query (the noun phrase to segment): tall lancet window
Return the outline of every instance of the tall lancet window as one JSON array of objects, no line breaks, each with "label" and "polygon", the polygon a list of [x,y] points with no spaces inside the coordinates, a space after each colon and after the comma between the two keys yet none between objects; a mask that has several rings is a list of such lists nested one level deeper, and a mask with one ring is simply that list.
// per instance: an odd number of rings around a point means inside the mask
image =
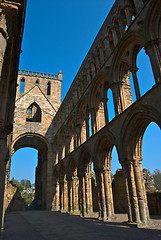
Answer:
[{"label": "tall lancet window", "polygon": [[31,122],[41,122],[41,114],[42,116],[41,110],[38,104],[34,102],[35,103],[33,103],[28,107],[27,112],[26,121]]},{"label": "tall lancet window", "polygon": [[47,87],[47,95],[50,95],[51,93],[51,86],[50,82],[48,82]]},{"label": "tall lancet window", "polygon": [[25,78],[22,78],[20,82],[20,93],[24,93],[25,87]]}]

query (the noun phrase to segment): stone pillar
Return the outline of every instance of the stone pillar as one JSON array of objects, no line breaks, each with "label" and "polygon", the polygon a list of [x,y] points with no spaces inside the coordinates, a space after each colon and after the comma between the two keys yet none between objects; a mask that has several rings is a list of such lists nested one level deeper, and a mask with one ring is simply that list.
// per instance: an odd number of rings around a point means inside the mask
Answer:
[{"label": "stone pillar", "polygon": [[122,22],[122,18],[120,16],[118,19],[119,28],[121,36],[123,36],[125,32],[124,26],[123,26]]},{"label": "stone pillar", "polygon": [[93,213],[93,204],[92,191],[92,187],[91,176],[92,175],[88,176],[88,180],[89,190],[89,212],[92,213]]},{"label": "stone pillar", "polygon": [[107,217],[109,220],[112,216],[113,218],[114,213],[113,198],[112,190],[111,177],[111,169],[104,169],[103,172],[104,181],[105,185],[105,191],[106,201],[107,213]]},{"label": "stone pillar", "polygon": [[130,26],[132,19],[131,20],[131,15],[129,9],[129,8],[127,5],[125,8],[125,12],[128,28]]},{"label": "stone pillar", "polygon": [[123,103],[123,99],[122,86],[121,82],[113,82],[115,83],[111,84],[111,86],[113,94],[114,105],[115,111],[115,115],[119,115],[124,110]]},{"label": "stone pillar", "polygon": [[72,190],[72,195],[73,209],[73,214],[78,214],[79,212],[78,196],[78,178],[77,177],[73,177],[72,180],[72,188],[73,192]]},{"label": "stone pillar", "polygon": [[82,217],[86,216],[87,211],[86,210],[86,203],[85,188],[85,179],[83,175],[82,176],[81,175],[79,179],[81,194],[81,213],[80,211],[81,216],[84,216]]},{"label": "stone pillar", "polygon": [[135,159],[133,164],[134,168],[135,178],[136,184],[136,188],[138,200],[139,209],[140,213],[140,218],[141,222],[146,223],[150,220],[148,208],[147,202],[147,198],[145,190],[145,188],[143,180],[143,176],[141,163],[141,159]]},{"label": "stone pillar", "polygon": [[103,98],[102,101],[104,104],[104,114],[105,120],[105,124],[106,126],[109,122],[109,117],[108,113],[107,102],[109,99],[107,98]]},{"label": "stone pillar", "polygon": [[105,54],[106,56],[104,57],[108,57],[108,55],[109,55],[111,51],[110,46],[109,38],[107,35],[104,39],[105,49]]},{"label": "stone pillar", "polygon": [[64,182],[63,186],[64,184],[64,188],[63,191],[64,189],[63,194],[63,211],[66,212],[68,211],[68,190],[67,181],[65,178]]},{"label": "stone pillar", "polygon": [[115,27],[112,27],[112,34],[114,45],[115,47],[117,45],[118,41],[118,39],[116,29]]},{"label": "stone pillar", "polygon": [[68,212],[71,213],[72,213],[73,209],[72,200],[72,185],[71,176],[69,176],[67,180],[68,184]]},{"label": "stone pillar", "polygon": [[136,67],[131,67],[130,70],[132,74],[134,85],[136,97],[137,100],[140,99],[140,95],[141,96],[138,82],[137,74],[138,68]]},{"label": "stone pillar", "polygon": [[106,206],[105,195],[104,182],[102,170],[98,169],[100,170],[97,170],[95,171],[96,175],[96,179],[97,183],[98,193],[99,205],[100,209],[99,214],[99,220],[101,220],[106,221],[107,219],[107,213]]},{"label": "stone pillar", "polygon": [[149,56],[151,64],[153,71],[154,76],[156,84],[160,82],[161,80],[161,56],[159,48],[160,42],[160,40],[153,40],[145,44],[144,49],[145,47],[145,53]]},{"label": "stone pillar", "polygon": [[88,174],[85,174],[85,189],[86,203],[86,210],[87,214],[89,214],[93,212],[93,208],[91,200],[91,189],[92,191],[91,186],[91,181],[90,183],[91,179],[92,178],[89,178]]},{"label": "stone pillar", "polygon": [[0,172],[1,170],[0,179],[0,222],[2,223],[1,227],[3,231],[3,221],[4,211],[3,207],[4,201],[4,197],[5,181],[6,166],[6,162],[5,159],[6,161],[7,149],[7,135],[6,135],[2,133],[0,133]]},{"label": "stone pillar", "polygon": [[105,64],[104,63],[104,56],[103,47],[101,46],[100,45],[99,50],[100,57],[101,65]]},{"label": "stone pillar", "polygon": [[96,110],[98,110],[98,108],[94,108],[94,107],[90,109],[91,113],[91,117],[92,131],[92,135],[94,135],[97,131],[96,117]]},{"label": "stone pillar", "polygon": [[64,196],[63,189],[64,189],[63,184],[63,179],[60,179],[60,211],[62,211],[63,213],[64,205],[63,207],[64,199],[63,200]]},{"label": "stone pillar", "polygon": [[55,198],[55,211],[59,211],[60,209],[59,195],[59,184],[57,181],[56,185],[56,189]]},{"label": "stone pillar", "polygon": [[[123,170],[126,176],[128,183],[128,187],[130,200],[131,212],[132,218],[132,222],[135,223],[140,223],[140,216],[139,211],[138,200],[137,196],[136,187],[134,171],[132,162],[129,160],[127,160],[126,164],[123,165]],[[129,219],[130,220],[131,222],[131,219]]]}]

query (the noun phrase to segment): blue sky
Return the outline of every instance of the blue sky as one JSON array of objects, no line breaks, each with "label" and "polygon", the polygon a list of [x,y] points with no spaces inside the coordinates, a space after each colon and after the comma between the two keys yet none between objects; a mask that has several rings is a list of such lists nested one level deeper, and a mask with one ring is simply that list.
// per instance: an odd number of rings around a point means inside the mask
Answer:
[{"label": "blue sky", "polygon": [[[65,96],[80,66],[106,17],[114,2],[114,0],[83,0],[79,1],[75,0],[28,0],[24,33],[22,45],[22,51],[20,59],[20,69],[56,74],[61,70],[63,73],[62,96],[62,101]],[[13,177],[19,180],[24,179],[30,179],[33,184],[34,180],[35,172],[35,167],[37,163],[37,153],[35,149],[21,149],[14,154],[12,158],[11,173],[11,178]],[[148,127],[143,140],[143,156],[145,160],[143,162],[143,167],[149,168],[151,172],[156,168],[160,169],[159,159],[161,155],[161,149],[159,145],[161,141],[161,134],[159,128],[153,123]],[[139,82],[142,95],[154,84],[150,63],[148,58],[142,49],[139,55],[137,61],[139,69],[138,74]],[[114,173],[119,166],[116,151],[113,151],[112,172]],[[109,101],[110,117],[112,119],[114,115],[114,111],[112,109],[112,100]],[[135,100],[134,91],[132,86],[133,99]]]}]

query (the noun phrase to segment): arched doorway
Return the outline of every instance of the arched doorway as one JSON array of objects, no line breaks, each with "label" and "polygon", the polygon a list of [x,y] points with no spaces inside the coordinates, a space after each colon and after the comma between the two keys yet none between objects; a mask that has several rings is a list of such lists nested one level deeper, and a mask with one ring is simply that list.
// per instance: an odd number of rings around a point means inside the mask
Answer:
[{"label": "arched doorway", "polygon": [[46,139],[42,136],[37,134],[31,134],[30,133],[22,135],[15,140],[12,146],[12,155],[17,151],[20,149],[28,147],[29,148],[33,148],[37,150],[38,152],[38,157],[36,169],[35,174],[35,197],[34,204],[35,208],[40,209],[45,209],[46,207],[47,185],[47,161],[48,147],[48,143]]}]

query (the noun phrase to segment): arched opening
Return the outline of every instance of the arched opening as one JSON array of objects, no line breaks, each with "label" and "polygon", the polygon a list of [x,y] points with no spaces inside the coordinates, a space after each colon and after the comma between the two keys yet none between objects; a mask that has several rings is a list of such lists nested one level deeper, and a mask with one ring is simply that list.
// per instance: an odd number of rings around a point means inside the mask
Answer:
[{"label": "arched opening", "polygon": [[111,165],[112,158],[111,155],[114,144],[110,141],[108,137],[103,137],[98,145],[96,153],[97,156],[95,164],[95,169],[97,185],[98,189],[99,201],[99,219],[106,220],[112,218],[114,214],[114,206],[113,199],[112,184]]},{"label": "arched opening", "polygon": [[[119,162],[117,150],[115,146],[114,146],[111,153],[111,168],[112,186],[113,199],[114,207],[114,213],[116,214],[120,214],[122,213],[127,214],[127,203],[125,187],[125,183],[123,171],[121,164]],[[127,219],[127,215],[123,217]]]},{"label": "arched opening", "polygon": [[51,86],[50,82],[48,82],[47,87],[47,95],[50,95],[51,93]]},{"label": "arched opening", "polygon": [[60,188],[60,193],[59,197],[60,201],[60,208],[61,212],[67,212],[68,210],[68,189],[66,175],[65,168],[63,164],[62,164],[60,168],[59,178]]},{"label": "arched opening", "polygon": [[94,175],[92,172],[92,166],[91,168],[92,162],[91,157],[88,151],[84,150],[80,156],[80,164],[78,169],[79,181],[79,208],[81,216],[90,216],[95,210],[95,205],[93,204],[94,198],[94,187],[95,189],[94,182]]},{"label": "arched opening", "polygon": [[35,103],[33,103],[29,106],[27,110],[27,114],[26,121],[29,122],[41,122],[41,114],[42,116],[41,110],[38,104],[34,102]]},{"label": "arched opening", "polygon": [[20,82],[20,93],[24,93],[25,89],[25,78],[22,78]]},{"label": "arched opening", "polygon": [[39,85],[39,80],[36,80],[35,84],[38,85]]},{"label": "arched opening", "polygon": [[145,54],[145,50],[142,48],[138,54],[137,56],[136,65],[138,69],[137,75],[138,77],[140,92],[141,96],[143,95],[154,86],[155,82],[153,73],[151,65],[150,60],[147,54]]},{"label": "arched opening", "polygon": [[[148,126],[151,122],[156,122],[160,127],[159,122],[158,116],[155,111],[151,112],[149,108],[146,110],[142,110],[132,115],[131,116],[128,121],[128,127],[126,124],[126,133],[123,139],[123,143],[126,154],[126,164],[123,164],[123,169],[126,176],[126,188],[127,198],[129,202],[128,206],[129,220],[135,222],[139,222],[147,224],[150,221],[149,210],[151,208],[149,203],[147,200],[147,193],[146,186],[148,186],[148,183],[146,183],[146,178],[148,177],[150,181],[151,179],[148,169],[143,171],[142,162],[144,161],[142,153],[143,137],[146,130]],[[157,205],[157,201],[153,199],[153,211]],[[149,152],[148,158],[152,156]],[[151,146],[147,146],[150,150],[151,150]],[[148,207],[149,204],[149,209]]]},{"label": "arched opening", "polygon": [[161,150],[160,146],[161,138],[161,131],[157,124],[153,122],[151,122],[146,129],[143,137],[142,146],[142,154],[143,162],[142,160],[143,175],[147,197],[149,210],[150,215],[160,215],[161,217],[161,205],[159,200],[161,196],[161,185],[161,167],[160,162]]},{"label": "arched opening", "polygon": [[76,165],[74,160],[72,159],[71,158],[68,167],[67,175],[68,191],[68,211],[72,214],[79,214],[79,198],[78,193],[79,181],[77,171]]},{"label": "arched opening", "polygon": [[8,189],[11,189],[13,184],[13,190],[15,185],[18,189],[15,194],[12,199],[8,197],[8,201],[9,207],[8,205],[9,210],[24,210],[28,207],[31,206],[35,198],[35,175],[36,169],[38,162],[38,152],[37,150],[33,148],[26,147],[18,150],[13,154],[11,163],[10,174],[10,188]]},{"label": "arched opening", "polygon": [[115,112],[113,98],[113,94],[111,89],[109,88],[107,92],[107,105],[108,115],[109,123],[115,116]]},{"label": "arched opening", "polygon": [[[42,137],[38,135],[33,134],[29,134],[21,137],[17,139],[13,146],[13,153],[17,151],[18,154],[18,149],[21,153],[21,155],[17,161],[23,163],[25,165],[24,160],[27,156],[27,161],[25,169],[18,172],[19,176],[21,175],[20,174],[27,170],[29,165],[31,164],[32,159],[33,158],[28,155],[29,149],[33,148],[37,153],[37,161],[36,159],[37,167],[35,163],[36,170],[35,173],[35,197],[33,202],[32,203],[32,208],[37,209],[45,209],[47,205],[46,201],[47,181],[47,156],[48,147],[45,139]],[[23,147],[24,148],[28,150],[22,151]],[[32,182],[34,180],[31,180],[31,184]],[[12,172],[11,177],[13,176]],[[32,167],[33,169],[33,165],[32,163]],[[21,180],[20,177],[18,179]],[[25,178],[25,177],[26,176],[22,177]],[[31,172],[31,167],[30,170]]]},{"label": "arched opening", "polygon": [[59,198],[59,183],[58,174],[56,170],[53,171],[52,182],[52,191],[53,189],[52,198],[52,210],[54,211],[58,211],[60,209]]}]

